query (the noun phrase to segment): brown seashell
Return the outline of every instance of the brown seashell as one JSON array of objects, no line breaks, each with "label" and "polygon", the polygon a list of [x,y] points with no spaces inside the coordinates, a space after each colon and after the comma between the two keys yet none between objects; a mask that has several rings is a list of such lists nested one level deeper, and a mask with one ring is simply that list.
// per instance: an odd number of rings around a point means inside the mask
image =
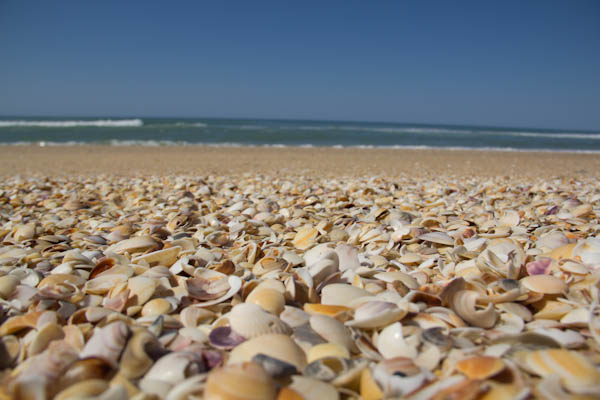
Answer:
[{"label": "brown seashell", "polygon": [[253,362],[244,362],[239,364],[231,364],[212,370],[208,375],[204,395],[207,400],[227,400],[258,399],[262,400],[275,399],[277,395],[276,387],[271,378],[261,366]]},{"label": "brown seashell", "polygon": [[21,330],[28,328],[35,328],[37,323],[38,319],[43,312],[37,311],[33,311],[26,314],[12,317],[5,321],[0,327],[0,336],[3,336],[18,332]]},{"label": "brown seashell", "polygon": [[57,386],[59,390],[63,390],[79,382],[91,379],[97,379],[108,380],[114,374],[115,370],[113,366],[105,360],[98,358],[84,358],[86,359],[77,360],[69,365],[63,376],[59,380]]},{"label": "brown seashell", "polygon": [[470,379],[478,379],[483,380],[491,377],[502,371],[505,367],[504,362],[500,358],[485,356],[478,356],[460,360],[456,365],[456,369],[462,373]]}]

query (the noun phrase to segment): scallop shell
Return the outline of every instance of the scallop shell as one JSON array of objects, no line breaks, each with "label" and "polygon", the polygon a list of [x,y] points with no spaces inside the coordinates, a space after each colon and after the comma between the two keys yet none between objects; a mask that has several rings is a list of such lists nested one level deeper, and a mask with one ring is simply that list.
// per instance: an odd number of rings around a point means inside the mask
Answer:
[{"label": "scallop shell", "polygon": [[231,364],[212,370],[208,375],[204,395],[207,400],[220,399],[228,399],[232,400],[239,399],[256,399],[276,399],[276,388],[274,383],[271,378],[261,366],[252,362],[244,362],[239,364]]},{"label": "scallop shell", "polygon": [[251,303],[242,303],[233,307],[228,317],[232,329],[240,335],[246,338],[252,338],[266,334],[291,334],[291,328],[275,315],[269,313],[259,306]]}]

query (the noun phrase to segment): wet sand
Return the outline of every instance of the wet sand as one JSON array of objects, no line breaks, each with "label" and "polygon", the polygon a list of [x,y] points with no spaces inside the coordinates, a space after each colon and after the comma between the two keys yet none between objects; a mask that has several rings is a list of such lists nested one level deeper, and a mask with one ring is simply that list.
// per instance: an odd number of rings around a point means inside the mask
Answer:
[{"label": "wet sand", "polygon": [[0,175],[9,176],[17,174],[27,175],[34,174],[62,176],[74,174],[95,175],[99,174],[130,175],[207,174],[225,175],[247,173],[328,176],[402,176],[407,177],[464,176],[498,176],[539,178],[568,177],[572,178],[597,176],[600,171],[600,156],[593,154],[527,152],[501,152],[445,150],[350,149],[318,148],[207,147],[125,147],[91,146],[75,147],[1,146],[0,151]]}]

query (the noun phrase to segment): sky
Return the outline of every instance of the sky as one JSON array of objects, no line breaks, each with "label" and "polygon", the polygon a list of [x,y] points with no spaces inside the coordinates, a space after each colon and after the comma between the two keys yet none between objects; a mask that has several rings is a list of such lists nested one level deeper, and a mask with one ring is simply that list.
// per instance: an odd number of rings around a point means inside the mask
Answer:
[{"label": "sky", "polygon": [[57,1],[0,0],[0,116],[41,116],[206,117],[350,120],[600,130],[600,0],[535,1],[281,1],[159,1],[147,0]]}]

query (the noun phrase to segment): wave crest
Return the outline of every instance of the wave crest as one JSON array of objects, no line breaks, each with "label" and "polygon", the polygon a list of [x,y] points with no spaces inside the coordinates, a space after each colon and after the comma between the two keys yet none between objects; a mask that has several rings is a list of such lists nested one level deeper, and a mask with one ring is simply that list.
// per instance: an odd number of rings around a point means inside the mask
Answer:
[{"label": "wave crest", "polygon": [[107,119],[105,120],[38,120],[37,121],[31,120],[0,120],[0,127],[47,127],[51,128],[74,127],[138,127],[143,125],[143,121],[140,119],[129,119],[117,120]]}]

